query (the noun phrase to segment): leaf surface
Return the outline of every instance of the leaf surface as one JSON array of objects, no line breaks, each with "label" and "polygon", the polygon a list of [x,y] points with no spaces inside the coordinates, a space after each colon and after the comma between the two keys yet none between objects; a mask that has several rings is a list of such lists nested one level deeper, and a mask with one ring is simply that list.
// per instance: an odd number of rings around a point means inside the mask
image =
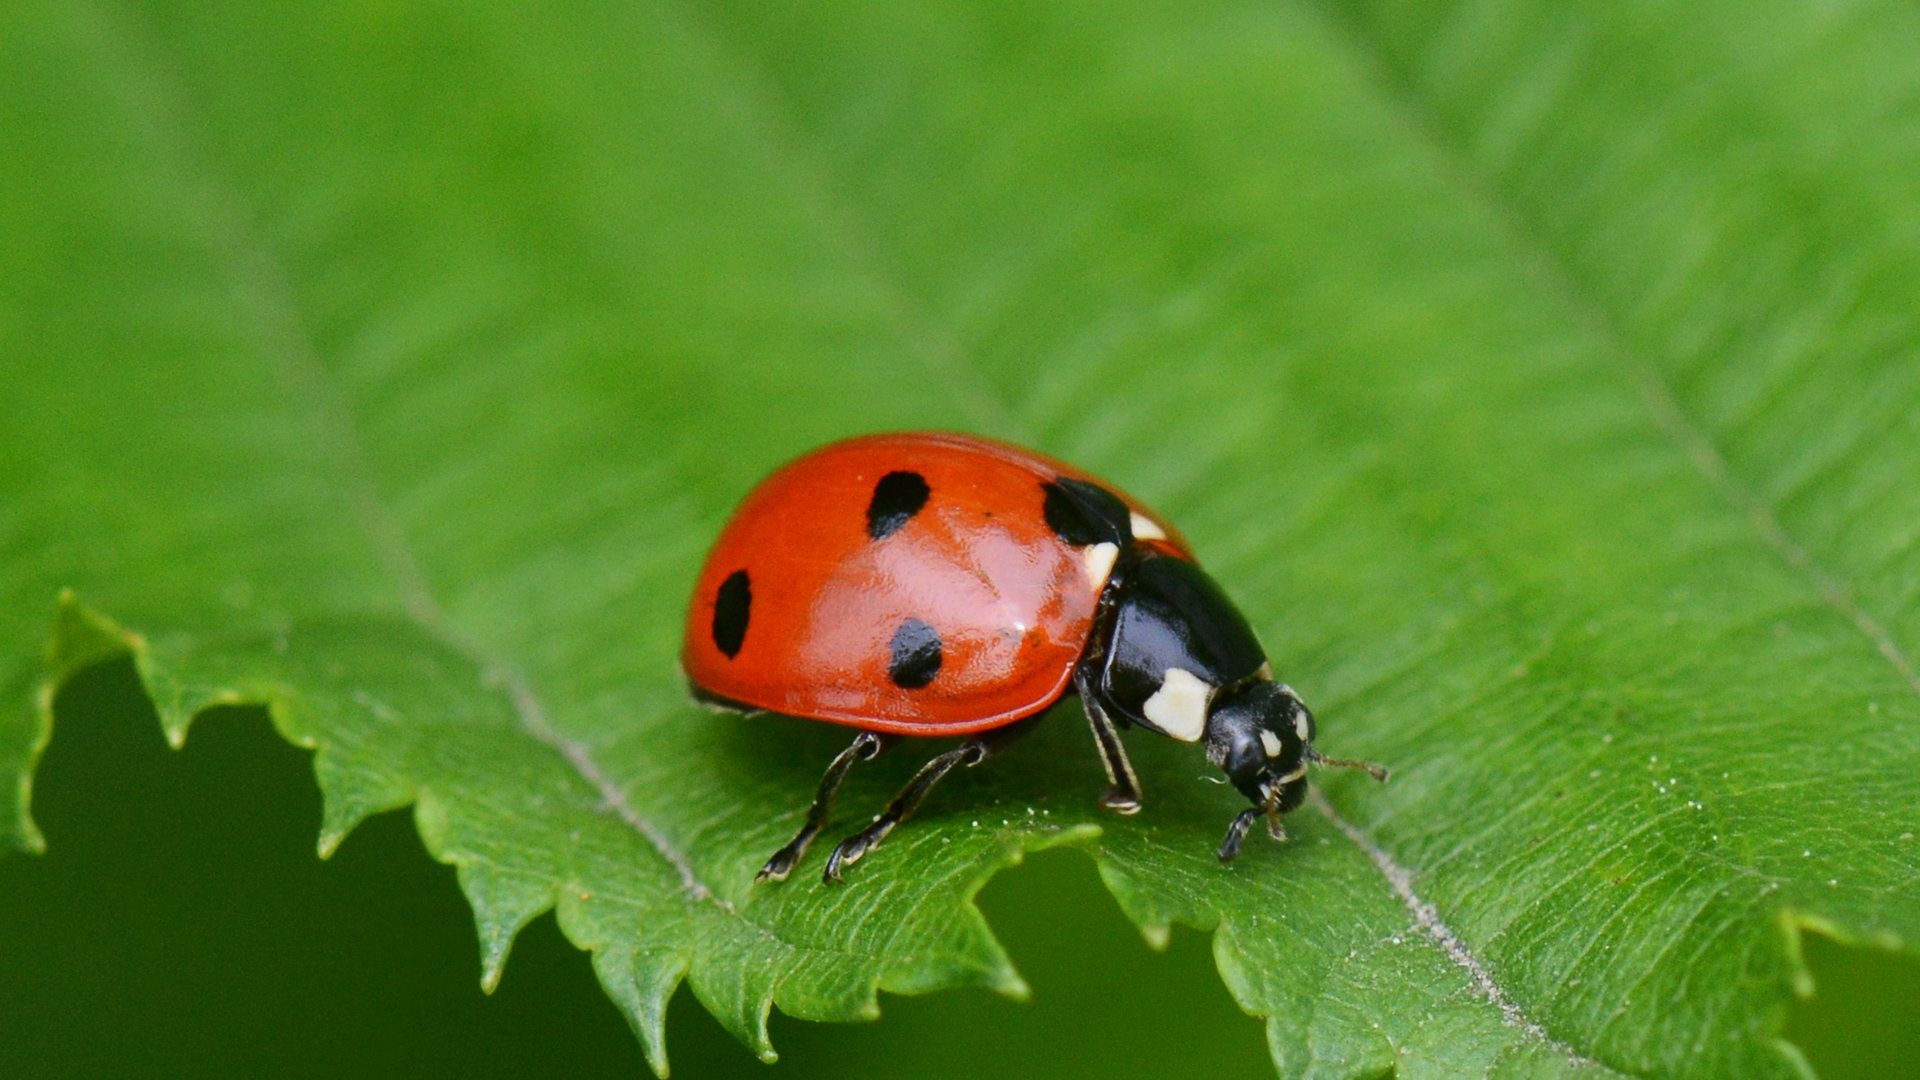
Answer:
[{"label": "leaf surface", "polygon": [[[519,927],[551,906],[663,1068],[663,1004],[679,981],[767,1058],[767,1009],[842,1021],[876,1014],[876,992],[1022,984],[969,900],[987,876],[1040,845],[1080,845],[1150,939],[1175,920],[1214,930],[1220,969],[1290,1075],[1795,1075],[1799,1057],[1777,1036],[1806,925],[1902,947],[1920,938],[1920,575],[1913,479],[1919,465],[1920,73],[1904,56],[1920,17],[1903,5],[1617,5],[1601,15],[1550,4],[850,5],[822,10],[674,1],[575,10],[347,4],[316,12],[28,1],[0,16],[0,686],[0,776],[20,778],[0,836],[37,848],[26,800],[53,685],[89,663],[130,650],[174,740],[209,705],[263,700],[285,736],[315,751],[328,852],[366,815],[411,804],[430,851],[460,869],[491,984]],[[1098,816],[1099,769],[1072,706],[993,766],[957,777],[844,888],[751,885],[752,870],[789,835],[841,733],[794,721],[717,719],[687,704],[674,663],[685,588],[730,505],[780,460],[846,432],[956,427],[1023,441],[1106,474],[1177,519],[1322,718],[1324,748],[1395,766],[1385,789],[1337,775],[1290,825],[1294,841],[1221,869],[1210,854],[1235,801],[1188,747],[1132,740],[1150,803],[1136,819]],[[856,774],[842,805],[877,806],[915,764],[899,752]]]}]

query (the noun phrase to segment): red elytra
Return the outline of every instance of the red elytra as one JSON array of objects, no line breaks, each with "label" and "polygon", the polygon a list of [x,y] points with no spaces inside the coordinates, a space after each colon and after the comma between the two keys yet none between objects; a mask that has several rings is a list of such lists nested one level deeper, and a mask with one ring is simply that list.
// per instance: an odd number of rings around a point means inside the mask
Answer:
[{"label": "red elytra", "polygon": [[[710,699],[893,734],[940,736],[987,731],[1044,710],[1068,691],[1115,554],[1068,545],[1049,525],[1044,514],[1047,485],[1064,477],[1103,485],[1160,537],[1141,539],[1164,553],[1191,559],[1190,546],[1174,527],[1131,496],[1069,465],[1009,444],[972,436],[922,431],[851,438],[810,452],[767,477],[742,503],[715,544],[694,590],[686,622],[682,663],[692,683]],[[939,649],[938,678],[916,687],[898,685],[891,674],[893,637],[913,621],[934,629]],[[716,614],[728,579],[747,583],[728,598],[745,612],[737,644],[716,631]],[[918,477],[901,498],[885,506],[884,477]]]}]

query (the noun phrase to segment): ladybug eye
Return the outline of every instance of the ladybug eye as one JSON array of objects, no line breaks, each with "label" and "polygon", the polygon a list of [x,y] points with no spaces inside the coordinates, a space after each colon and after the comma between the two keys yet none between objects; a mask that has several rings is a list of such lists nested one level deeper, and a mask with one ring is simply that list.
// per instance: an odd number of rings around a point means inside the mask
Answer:
[{"label": "ladybug eye", "polygon": [[1222,767],[1232,778],[1252,778],[1264,773],[1268,758],[1263,752],[1265,748],[1259,739],[1243,736],[1235,740]]}]

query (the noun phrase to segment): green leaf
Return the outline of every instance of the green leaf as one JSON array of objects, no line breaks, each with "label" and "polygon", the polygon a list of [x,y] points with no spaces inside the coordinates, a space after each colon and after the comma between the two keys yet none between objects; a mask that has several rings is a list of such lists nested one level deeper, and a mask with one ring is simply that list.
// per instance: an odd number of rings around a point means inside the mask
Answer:
[{"label": "green leaf", "polygon": [[[76,4],[26,0],[0,21],[0,688],[0,773],[19,779],[0,836],[36,849],[26,796],[54,685],[102,657],[130,652],[175,742],[206,707],[257,700],[313,759],[325,800],[324,855],[369,814],[411,804],[429,850],[460,870],[491,986],[518,928],[551,906],[664,1070],[662,1006],[679,981],[768,1059],[767,1010],[837,1021],[875,1016],[878,992],[1023,985],[970,901],[987,877],[1039,846],[1081,847],[1151,941],[1175,921],[1213,930],[1221,972],[1290,1075],[1795,1076],[1804,1066],[1779,1034],[1805,927],[1901,949],[1920,939],[1920,519],[1912,477],[1920,470],[1920,73],[1909,57],[1920,18],[1906,5],[1395,3],[852,5],[808,10],[677,0],[595,8]],[[954,780],[844,888],[751,885],[752,870],[790,833],[840,733],[796,721],[716,719],[685,702],[674,661],[685,588],[730,505],[769,467],[854,430],[966,427],[1032,444],[1100,471],[1179,520],[1322,718],[1325,748],[1393,765],[1390,786],[1334,775],[1282,849],[1260,844],[1229,869],[1210,855],[1235,801],[1187,747],[1133,740],[1150,802],[1136,819],[1096,814],[1099,770],[1071,705],[1019,750]],[[856,774],[843,806],[875,807],[914,765],[900,752]]]}]

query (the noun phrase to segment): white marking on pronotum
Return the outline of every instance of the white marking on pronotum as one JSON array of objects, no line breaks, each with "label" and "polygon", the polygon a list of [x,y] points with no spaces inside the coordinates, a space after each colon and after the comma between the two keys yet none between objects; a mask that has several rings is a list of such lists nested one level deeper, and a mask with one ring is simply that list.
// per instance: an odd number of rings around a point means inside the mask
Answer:
[{"label": "white marking on pronotum", "polygon": [[1144,717],[1169,736],[1177,740],[1190,742],[1198,740],[1204,731],[1209,702],[1215,688],[1184,669],[1172,668],[1167,670],[1160,688],[1143,703]]},{"label": "white marking on pronotum", "polygon": [[1155,521],[1137,512],[1131,512],[1130,517],[1130,526],[1132,534],[1136,539],[1153,540],[1167,540],[1167,534]]},{"label": "white marking on pronotum", "polygon": [[1101,543],[1091,546],[1084,554],[1084,569],[1091,584],[1097,589],[1104,587],[1120,552],[1114,543]]},{"label": "white marking on pronotum", "polygon": [[1317,789],[1308,796],[1315,808],[1367,855],[1387,879],[1391,887],[1413,916],[1418,926],[1439,945],[1451,960],[1466,972],[1477,991],[1500,1011],[1505,1022],[1578,1064],[1599,1067],[1600,1063],[1579,1053],[1567,1044],[1556,1039],[1524,1013],[1506,994],[1483,964],[1470,952],[1464,942],[1441,919],[1435,905],[1422,899],[1413,889],[1412,872],[1401,866],[1385,851],[1376,845],[1359,829],[1344,819]]},{"label": "white marking on pronotum", "polygon": [[1273,732],[1263,729],[1260,733],[1260,740],[1267,756],[1271,758],[1280,756],[1284,747],[1281,741]]}]

